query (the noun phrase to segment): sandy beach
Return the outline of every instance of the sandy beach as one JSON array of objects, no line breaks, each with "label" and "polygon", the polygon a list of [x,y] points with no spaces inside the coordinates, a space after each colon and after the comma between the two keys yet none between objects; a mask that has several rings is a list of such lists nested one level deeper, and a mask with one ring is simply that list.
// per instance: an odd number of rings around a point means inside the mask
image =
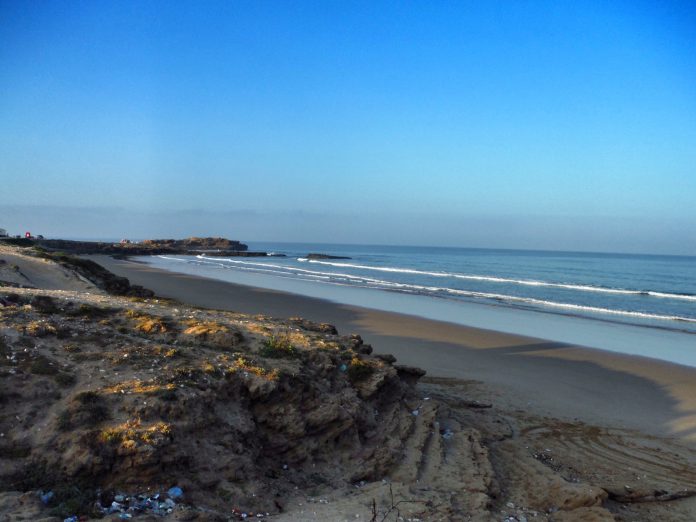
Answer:
[{"label": "sandy beach", "polygon": [[481,382],[486,394],[509,409],[533,412],[538,415],[642,432],[653,435],[673,438],[689,445],[696,445],[696,369],[657,360],[632,356],[430,320],[366,308],[348,306],[303,296],[228,283],[210,279],[158,270],[141,263],[119,260],[104,256],[90,257],[113,272],[151,289],[160,295],[198,306],[279,317],[300,316],[311,320],[331,322],[343,333],[358,333],[380,353],[392,353],[401,363],[422,367],[432,377],[444,377]]},{"label": "sandy beach", "polygon": [[0,421],[0,518],[11,520],[56,520],[75,515],[120,520],[123,515],[158,515],[173,519],[216,521],[268,518],[279,521],[418,520],[543,521],[552,522],[692,520],[696,507],[696,451],[694,447],[694,369],[664,362],[364,308],[155,269],[145,263],[92,255],[79,258],[41,250],[1,245],[0,250],[0,351],[4,401]]}]

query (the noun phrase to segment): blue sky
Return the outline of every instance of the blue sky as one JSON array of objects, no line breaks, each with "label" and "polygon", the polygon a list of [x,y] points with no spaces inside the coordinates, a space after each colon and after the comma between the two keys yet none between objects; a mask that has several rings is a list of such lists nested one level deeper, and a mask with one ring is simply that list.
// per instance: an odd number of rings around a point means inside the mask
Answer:
[{"label": "blue sky", "polygon": [[535,248],[696,254],[696,5],[692,2],[101,2],[0,2],[0,228],[74,237],[218,234],[241,239]]}]

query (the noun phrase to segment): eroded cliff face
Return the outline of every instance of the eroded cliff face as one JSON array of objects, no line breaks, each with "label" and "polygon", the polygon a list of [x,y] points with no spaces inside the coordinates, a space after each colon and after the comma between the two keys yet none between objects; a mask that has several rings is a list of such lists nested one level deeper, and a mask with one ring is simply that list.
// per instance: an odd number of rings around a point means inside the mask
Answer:
[{"label": "eroded cliff face", "polygon": [[[376,358],[358,336],[339,336],[332,327],[295,320],[284,321],[191,309],[155,301],[127,300],[98,296],[87,302],[60,295],[33,295],[26,290],[5,296],[2,310],[3,394],[1,482],[3,489],[60,489],[63,484],[83,490],[145,491],[177,484],[185,489],[189,501],[224,510],[230,498],[248,511],[279,512],[296,489],[379,479],[402,458],[403,446],[419,417],[413,414],[415,394],[407,380],[415,380],[422,372]],[[72,499],[56,499],[57,506]]]}]

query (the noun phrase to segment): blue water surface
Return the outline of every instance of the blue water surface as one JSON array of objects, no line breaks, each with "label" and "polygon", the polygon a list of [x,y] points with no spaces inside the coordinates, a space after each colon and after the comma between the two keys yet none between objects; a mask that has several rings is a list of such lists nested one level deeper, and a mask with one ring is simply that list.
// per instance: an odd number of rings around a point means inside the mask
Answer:
[{"label": "blue water surface", "polygon": [[[488,328],[532,335],[655,357],[696,365],[696,257],[461,248],[315,244],[250,242],[249,249],[284,255],[263,257],[163,256],[148,260],[160,267],[230,281],[326,298],[338,302],[368,306]],[[307,259],[309,252],[347,257],[351,259]]]}]

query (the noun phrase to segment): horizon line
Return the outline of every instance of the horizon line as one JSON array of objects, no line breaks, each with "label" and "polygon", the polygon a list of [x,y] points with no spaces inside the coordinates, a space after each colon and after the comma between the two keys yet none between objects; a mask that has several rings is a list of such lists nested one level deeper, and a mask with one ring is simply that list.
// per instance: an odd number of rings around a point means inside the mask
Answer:
[{"label": "horizon line", "polygon": [[[306,241],[253,240],[226,238],[246,244],[250,242],[263,243],[271,243],[292,245],[301,244],[308,244],[332,246],[390,247],[423,248],[454,249],[479,250],[489,250],[515,252],[571,254],[602,255],[627,256],[672,257],[689,258],[696,258],[696,253],[692,254],[659,253],[582,250],[544,249],[497,247],[461,246],[451,245],[434,245],[400,244],[360,243],[343,242],[339,243]],[[64,237],[46,237],[46,239],[59,239],[79,241],[92,241],[117,242],[121,239],[105,237],[101,238],[92,237],[66,236]],[[156,238],[147,237],[133,239],[138,242],[148,239],[177,239],[173,237],[164,237]],[[214,237],[212,236],[190,235],[188,237]],[[187,239],[185,236],[178,239]]]}]

